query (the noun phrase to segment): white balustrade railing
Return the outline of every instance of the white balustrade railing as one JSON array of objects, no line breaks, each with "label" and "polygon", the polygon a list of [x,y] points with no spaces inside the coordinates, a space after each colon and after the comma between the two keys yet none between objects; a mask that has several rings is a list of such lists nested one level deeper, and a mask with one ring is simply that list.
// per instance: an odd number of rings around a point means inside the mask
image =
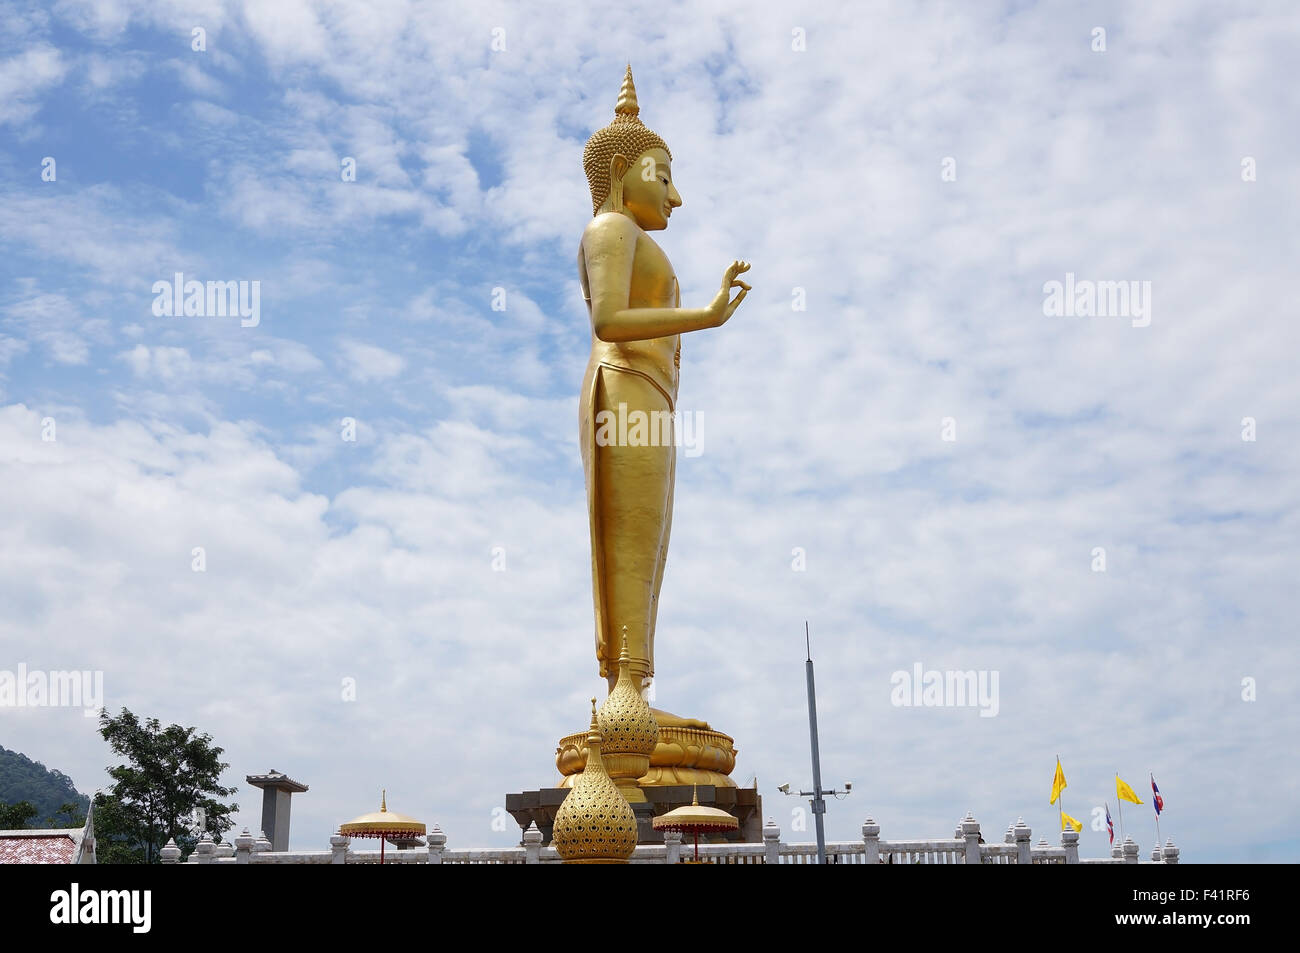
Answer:
[{"label": "white balustrade railing", "polygon": [[[1003,843],[984,843],[978,822],[968,813],[951,839],[881,841],[879,827],[870,816],[862,826],[862,840],[825,843],[827,864],[1094,864],[1179,863],[1179,850],[1171,841],[1153,848],[1150,861],[1139,861],[1139,846],[1129,837],[1112,848],[1111,858],[1078,858],[1078,832],[1063,831],[1060,845],[1049,845],[1045,838],[1031,846],[1031,831],[1022,819],[1007,830]],[[264,836],[253,838],[246,829],[232,844],[214,844],[206,833],[185,862],[191,864],[380,864],[381,850],[354,850],[349,839],[337,834],[330,838],[330,851],[274,851]],[[562,862],[554,847],[542,846],[543,835],[533,824],[524,833],[522,846],[498,848],[447,848],[445,834],[435,825],[428,835],[426,848],[384,850],[384,864],[545,864]],[[770,819],[763,829],[762,843],[712,843],[699,845],[700,862],[716,864],[816,864],[816,844],[781,842],[779,829]],[[668,864],[692,861],[695,847],[679,834],[667,832],[664,844],[637,846],[631,864]],[[171,841],[162,851],[162,863],[178,863],[182,851]]]}]

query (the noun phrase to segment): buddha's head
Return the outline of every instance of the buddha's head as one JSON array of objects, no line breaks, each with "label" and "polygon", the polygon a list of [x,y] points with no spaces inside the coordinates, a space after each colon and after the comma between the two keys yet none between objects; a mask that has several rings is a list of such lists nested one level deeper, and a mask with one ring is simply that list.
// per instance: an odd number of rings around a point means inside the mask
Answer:
[{"label": "buddha's head", "polygon": [[682,200],[673,184],[671,174],[671,154],[663,140],[641,122],[630,65],[627,70],[611,124],[593,134],[584,148],[583,163],[590,187],[594,214],[609,211],[628,212],[644,230],[665,229],[672,209],[682,205]]}]

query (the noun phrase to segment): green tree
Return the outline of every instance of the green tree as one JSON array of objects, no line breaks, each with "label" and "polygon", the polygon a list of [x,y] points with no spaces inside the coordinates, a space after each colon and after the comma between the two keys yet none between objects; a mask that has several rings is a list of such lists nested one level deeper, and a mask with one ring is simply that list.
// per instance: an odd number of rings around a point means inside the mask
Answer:
[{"label": "green tree", "polygon": [[[163,728],[157,719],[142,720],[124,707],[116,718],[102,711],[99,730],[115,754],[127,761],[107,770],[115,782],[110,792],[95,797],[96,838],[107,841],[101,863],[158,863],[161,849],[171,837],[183,851],[192,850],[202,829],[218,840],[234,824],[231,815],[239,806],[221,802],[237,790],[220,785],[220,774],[230,766],[219,759],[224,749],[212,745],[211,735],[173,724]],[[202,825],[196,824],[196,815],[202,817]]]},{"label": "green tree", "polygon": [[46,818],[44,827],[69,829],[85,827],[86,816],[78,804],[71,802],[63,802],[55,813]]},{"label": "green tree", "polygon": [[19,830],[27,828],[27,822],[38,815],[38,810],[31,802],[24,800],[10,805],[0,804],[0,830]]},{"label": "green tree", "polygon": [[113,796],[99,791],[94,797],[94,818],[97,864],[146,864],[144,845],[136,832],[143,826],[137,813]]}]

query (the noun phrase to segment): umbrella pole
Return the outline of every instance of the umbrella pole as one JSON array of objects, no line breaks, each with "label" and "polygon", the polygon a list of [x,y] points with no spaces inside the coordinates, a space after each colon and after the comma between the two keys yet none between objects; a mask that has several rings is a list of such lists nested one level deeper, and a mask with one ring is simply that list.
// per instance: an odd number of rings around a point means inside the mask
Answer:
[{"label": "umbrella pole", "polygon": [[384,864],[385,840],[381,835],[381,865]]},{"label": "umbrella pole", "polygon": [[697,864],[699,862],[698,857],[698,837],[699,833],[697,829],[694,833],[694,860]]}]

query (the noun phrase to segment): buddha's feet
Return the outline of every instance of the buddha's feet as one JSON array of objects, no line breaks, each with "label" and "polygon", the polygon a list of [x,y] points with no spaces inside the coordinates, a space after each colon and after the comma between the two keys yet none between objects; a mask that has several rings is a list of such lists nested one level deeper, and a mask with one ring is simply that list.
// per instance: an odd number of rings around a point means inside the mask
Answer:
[{"label": "buddha's feet", "polygon": [[707,731],[711,729],[709,724],[703,720],[676,715],[656,708],[650,708],[655,717],[656,722],[661,728],[666,727],[689,728]]}]

